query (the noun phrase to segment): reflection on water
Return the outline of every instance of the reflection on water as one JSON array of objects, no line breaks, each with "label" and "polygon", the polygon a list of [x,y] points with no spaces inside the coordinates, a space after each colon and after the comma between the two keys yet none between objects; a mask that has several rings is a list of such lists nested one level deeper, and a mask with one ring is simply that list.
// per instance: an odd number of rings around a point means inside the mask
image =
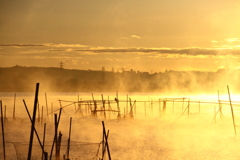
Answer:
[{"label": "reflection on water", "polygon": [[[59,128],[63,135],[63,144],[62,155],[65,151],[64,146],[68,138],[69,124],[69,118],[73,116],[72,131],[72,148],[70,152],[70,159],[84,159],[84,155],[92,155],[93,159],[98,148],[98,143],[101,142],[102,134],[102,130],[101,121],[104,120],[106,128],[109,129],[109,142],[112,159],[128,159],[132,160],[141,159],[168,159],[172,160],[183,159],[235,159],[239,159],[238,149],[240,145],[238,136],[240,132],[238,125],[240,125],[238,95],[231,95],[237,134],[235,137],[232,115],[228,95],[220,95],[220,100],[217,95],[170,95],[134,93],[76,93],[39,93],[39,109],[37,113],[37,118],[44,114],[42,119],[43,123],[47,123],[47,131],[46,142],[52,142],[54,131],[53,113],[59,113],[60,106],[63,107],[63,111]],[[20,148],[22,148],[22,153],[27,153],[27,146],[29,138],[30,128],[29,120],[23,102],[24,98],[31,114],[34,100],[34,93],[16,93],[16,97],[14,98],[15,93],[0,93],[0,99],[3,103],[4,112],[7,118],[5,122],[6,144],[8,157],[22,157],[19,153]],[[117,118],[119,112],[106,111],[105,116],[103,112],[98,111],[96,117],[91,116],[94,110],[93,98],[96,102],[97,110],[109,109],[117,111],[120,111],[121,118]],[[41,138],[43,134],[43,127],[40,120],[35,124]],[[15,111],[16,121],[12,120],[14,105]],[[115,103],[118,96],[119,104]],[[93,144],[92,146],[88,146],[84,143]],[[1,146],[0,155],[2,155],[2,144]],[[37,140],[33,144],[38,145]],[[132,112],[133,118],[129,117]]]}]

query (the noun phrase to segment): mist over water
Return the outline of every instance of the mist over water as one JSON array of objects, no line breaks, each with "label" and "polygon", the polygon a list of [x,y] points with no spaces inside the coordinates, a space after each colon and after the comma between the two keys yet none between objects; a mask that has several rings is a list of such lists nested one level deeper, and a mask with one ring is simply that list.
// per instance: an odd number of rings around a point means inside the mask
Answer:
[{"label": "mist over water", "polygon": [[[63,133],[61,155],[66,152],[66,143],[68,138],[69,126],[69,118],[72,117],[72,126],[70,159],[94,159],[99,148],[99,145],[102,139],[102,121],[104,121],[106,129],[109,130],[108,142],[110,147],[111,156],[113,160],[128,159],[132,160],[141,159],[166,159],[170,160],[187,159],[194,159],[198,160],[205,159],[230,159],[235,160],[240,158],[238,151],[240,147],[239,138],[240,130],[238,126],[240,123],[238,99],[239,95],[231,95],[235,115],[236,131],[237,135],[235,136],[230,105],[226,94],[219,96],[223,103],[222,106],[222,116],[219,111],[218,95],[186,95],[180,96],[137,93],[118,93],[119,104],[121,113],[121,119],[117,119],[117,112],[107,112],[105,119],[102,113],[97,113],[97,117],[90,116],[86,105],[81,105],[82,114],[76,113],[76,106],[72,102],[92,100],[92,93],[47,93],[47,99],[49,114],[52,106],[54,113],[59,113],[60,104],[58,100],[62,100],[61,103],[63,109],[59,126],[59,131]],[[28,148],[30,129],[30,123],[22,100],[25,100],[31,115],[34,98],[34,93],[16,93],[16,106],[15,111],[16,121],[12,120],[14,100],[14,93],[1,93],[0,98],[3,104],[7,109],[6,113],[7,121],[5,121],[5,137],[7,153],[7,159],[26,159]],[[54,123],[52,114],[46,117],[46,108],[45,93],[39,92],[39,102],[40,110],[44,107],[44,120],[47,124],[46,139],[46,150],[49,152],[54,133]],[[102,94],[104,99],[114,101],[117,93],[93,93],[94,99],[98,101],[98,110],[101,106]],[[36,153],[34,152],[35,159],[41,159],[41,151],[35,135],[34,145]],[[43,126],[40,122],[36,122],[36,127],[42,140],[43,134]],[[134,118],[132,119],[128,114],[130,111],[130,106],[129,97],[133,105],[132,109]],[[117,103],[111,103],[111,108],[117,111]],[[166,100],[166,107],[164,111],[163,100]],[[0,155],[2,155],[2,138],[1,141]],[[109,159],[106,154],[104,159]],[[106,102],[106,108],[109,108]]]}]

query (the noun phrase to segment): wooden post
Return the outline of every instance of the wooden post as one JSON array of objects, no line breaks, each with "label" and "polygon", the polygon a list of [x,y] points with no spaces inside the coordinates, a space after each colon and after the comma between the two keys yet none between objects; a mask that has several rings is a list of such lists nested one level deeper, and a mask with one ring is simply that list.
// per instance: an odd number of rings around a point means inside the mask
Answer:
[{"label": "wooden post", "polygon": [[40,122],[40,121],[41,117],[40,119],[41,115],[40,110],[39,102],[37,102],[38,115],[38,122]]},{"label": "wooden post", "polygon": [[121,119],[120,109],[119,105],[118,92],[116,92],[116,96],[115,100],[117,104],[118,112],[117,118],[120,119]]},{"label": "wooden post", "polygon": [[162,110],[164,116],[166,112],[166,100],[163,100],[163,109]]},{"label": "wooden post", "polygon": [[220,100],[220,96],[219,91],[218,89],[218,99],[219,105],[220,117],[222,120],[222,105]]},{"label": "wooden post", "polygon": [[41,127],[43,123],[43,107],[42,105],[42,109],[41,122]]},{"label": "wooden post", "polygon": [[183,98],[182,105],[182,114],[184,110],[184,102],[185,98]]},{"label": "wooden post", "polygon": [[16,96],[16,92],[14,95],[14,100],[13,113],[13,120],[15,120],[15,108]]},{"label": "wooden post", "polygon": [[[50,158],[49,156],[50,160],[51,160],[52,156],[52,154],[55,142],[57,141],[57,135],[55,132],[54,137],[54,139],[52,145],[51,151],[50,154]],[[57,122],[57,129],[59,124],[60,123],[60,119],[62,111],[62,108],[60,108],[59,115]],[[56,119],[57,114],[54,114],[54,119]],[[55,121],[56,123],[56,120]]]},{"label": "wooden post", "polygon": [[105,128],[104,121],[102,121],[103,129],[104,136],[106,143],[107,150],[108,152],[108,156],[109,160],[111,160],[110,149],[109,148],[108,139]]},{"label": "wooden post", "polygon": [[60,157],[58,157],[58,137],[57,139],[58,133],[57,119],[57,114],[54,114],[54,120],[55,124],[54,122],[55,130],[55,137],[57,137],[53,140],[55,140],[55,160],[59,160]]},{"label": "wooden post", "polygon": [[70,144],[71,132],[72,118],[73,117],[70,117],[70,121],[69,134],[68,142],[67,151],[67,160],[71,160],[69,158]]},{"label": "wooden post", "polygon": [[236,136],[236,128],[234,115],[233,108],[232,106],[230,94],[229,87],[227,86],[228,91],[229,99],[231,110],[233,123],[235,136]]},{"label": "wooden post", "polygon": [[[104,148],[102,160],[104,159],[104,157],[106,149],[106,142],[103,141],[104,144],[105,142],[105,147]],[[107,138],[108,140],[109,131],[108,129],[106,140]]]},{"label": "wooden post", "polygon": [[44,123],[44,127],[43,138],[43,151],[42,152],[43,160],[47,159],[46,158],[45,155],[46,157],[45,153],[44,144],[45,146],[45,141],[46,127],[46,123]]},{"label": "wooden post", "polygon": [[93,93],[92,92],[92,97],[94,105],[94,109],[92,113],[93,116],[96,117],[97,117],[97,111],[96,113],[97,107],[97,103],[94,99]]},{"label": "wooden post", "polygon": [[48,110],[48,106],[47,95],[45,91],[45,95],[46,107],[47,117],[47,121],[49,121]]},{"label": "wooden post", "polygon": [[56,152],[57,150],[56,155],[56,159],[54,160],[60,160],[60,153],[61,149],[60,151],[61,144],[62,134],[60,130],[59,135],[57,139]]},{"label": "wooden post", "polygon": [[105,140],[104,129],[103,127],[102,138],[102,160],[104,159],[104,155],[105,147]]},{"label": "wooden post", "polygon": [[106,118],[105,105],[105,101],[103,97],[103,93],[101,96],[102,96],[103,109],[104,115],[105,120]]},{"label": "wooden post", "polygon": [[0,101],[0,105],[1,109],[0,108],[1,114],[1,120],[2,132],[2,136],[3,150],[3,156],[4,160],[6,160],[6,155],[5,144],[5,140],[4,125],[3,111],[2,106],[2,101]]},{"label": "wooden post", "polygon": [[[32,119],[28,110],[25,100],[23,98],[23,102],[26,110],[29,118],[32,124]],[[43,144],[42,146],[40,139],[36,130],[34,126],[34,130],[37,137],[39,143],[42,149],[43,152],[44,148],[43,150]]]},{"label": "wooden post", "polygon": [[36,86],[35,96],[34,105],[33,112],[32,123],[30,135],[30,139],[28,153],[28,160],[31,160],[32,148],[33,141],[34,135],[35,121],[36,117],[37,105],[38,99],[39,83],[37,83]]}]

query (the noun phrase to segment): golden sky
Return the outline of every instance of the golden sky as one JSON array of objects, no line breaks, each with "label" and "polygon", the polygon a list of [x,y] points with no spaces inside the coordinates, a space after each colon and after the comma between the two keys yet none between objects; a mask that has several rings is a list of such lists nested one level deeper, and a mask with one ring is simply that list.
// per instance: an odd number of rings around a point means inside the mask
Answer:
[{"label": "golden sky", "polygon": [[104,66],[107,70],[111,70],[113,66],[115,70],[123,68],[143,71],[154,72],[169,70],[206,70],[216,71],[219,67],[234,68],[239,67],[240,45],[240,1],[232,0],[220,0],[216,1],[210,0],[153,0],[149,1],[145,0],[103,0],[99,1],[93,0],[40,0],[0,0],[0,67],[8,67],[16,65],[27,66],[54,67],[59,67],[59,63],[63,60],[64,68],[71,69],[90,69],[99,70]]}]

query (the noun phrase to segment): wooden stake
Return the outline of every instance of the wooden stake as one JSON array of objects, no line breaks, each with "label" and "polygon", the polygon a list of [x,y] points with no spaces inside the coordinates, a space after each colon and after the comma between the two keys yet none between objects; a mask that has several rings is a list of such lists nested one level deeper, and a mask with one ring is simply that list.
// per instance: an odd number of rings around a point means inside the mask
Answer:
[{"label": "wooden stake", "polygon": [[40,113],[41,115],[40,110],[39,102],[37,102],[38,115],[38,122],[40,122],[40,118],[41,120],[40,116],[41,117]]},{"label": "wooden stake", "polygon": [[222,120],[222,105],[220,100],[220,96],[219,91],[218,89],[218,99],[219,105],[220,117]]},{"label": "wooden stake", "polygon": [[46,106],[47,118],[48,122],[49,121],[48,110],[48,106],[47,95],[45,91],[45,96]]},{"label": "wooden stake", "polygon": [[104,137],[106,141],[106,145],[108,153],[108,156],[109,160],[111,160],[110,149],[109,148],[108,139],[105,128],[104,121],[102,121],[103,129]]},{"label": "wooden stake", "polygon": [[36,116],[37,105],[38,99],[39,83],[37,83],[36,86],[35,96],[34,105],[33,112],[32,123],[30,135],[30,139],[28,153],[28,160],[31,160],[32,148],[33,141],[34,135],[35,122]]},{"label": "wooden stake", "polygon": [[103,108],[104,112],[103,110],[104,114],[104,118],[106,119],[105,104],[105,101],[103,97],[103,94],[101,95],[102,97]]},{"label": "wooden stake", "polygon": [[58,132],[57,121],[57,114],[54,114],[54,120],[55,124],[54,122],[55,130],[55,138],[56,136],[55,141],[55,160],[57,160],[61,157],[58,157],[58,139],[57,141],[58,137],[57,139]]},{"label": "wooden stake", "polygon": [[67,160],[69,160],[69,157],[70,145],[71,131],[72,121],[72,117],[70,117],[70,121],[69,134],[68,142],[67,151]]},{"label": "wooden stake", "polygon": [[43,140],[43,147],[42,156],[44,160],[48,157],[44,157],[46,156],[44,147],[45,143],[45,139],[46,129],[46,123],[44,123],[44,127]]},{"label": "wooden stake", "polygon": [[[52,146],[50,154],[50,160],[51,160],[52,156],[52,154],[55,142],[57,141],[57,135],[55,132],[54,139],[52,145]],[[59,124],[60,123],[60,119],[62,111],[62,108],[60,108],[59,115],[57,122],[57,129]],[[56,119],[56,116],[55,118],[56,114],[54,114],[54,119]],[[56,120],[55,121],[56,123]],[[56,125],[56,124],[55,123],[55,125]]]},{"label": "wooden stake", "polygon": [[[32,124],[32,119],[28,110],[25,100],[23,98],[23,102],[26,110],[29,118]],[[44,151],[43,146],[41,143],[40,139],[36,130],[34,126],[34,130],[37,137],[39,143],[42,149],[42,151]]]},{"label": "wooden stake", "polygon": [[233,123],[234,131],[236,137],[236,128],[234,115],[233,108],[232,106],[230,94],[229,87],[227,86],[228,91],[229,99],[231,110]]},{"label": "wooden stake", "polygon": [[14,95],[14,100],[13,113],[13,118],[15,121],[15,108],[16,96],[16,92]]},{"label": "wooden stake", "polygon": [[42,109],[41,122],[41,127],[43,123],[43,107],[42,105]]},{"label": "wooden stake", "polygon": [[116,96],[115,100],[117,104],[118,112],[117,118],[120,119],[121,119],[120,109],[119,105],[118,92],[116,92]]},{"label": "wooden stake", "polygon": [[3,150],[3,156],[4,160],[6,160],[6,155],[5,144],[5,140],[4,125],[3,111],[2,106],[2,101],[0,101],[0,105],[1,109],[0,108],[1,114],[1,120],[2,132],[2,136]]}]

